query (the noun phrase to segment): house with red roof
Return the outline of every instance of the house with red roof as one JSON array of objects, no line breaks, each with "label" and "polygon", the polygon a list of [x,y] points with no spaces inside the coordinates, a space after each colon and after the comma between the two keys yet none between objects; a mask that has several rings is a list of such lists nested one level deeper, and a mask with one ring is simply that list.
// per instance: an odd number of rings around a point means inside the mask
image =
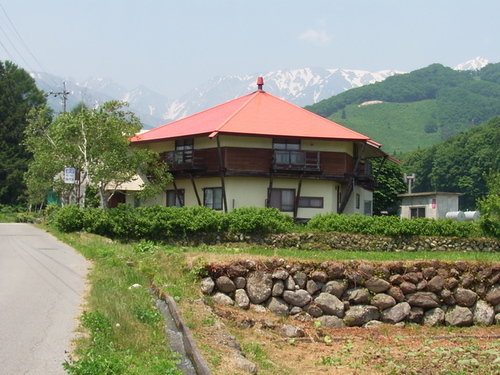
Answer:
[{"label": "house with red roof", "polygon": [[[375,181],[371,160],[375,158],[387,158],[380,145],[366,136],[351,130],[263,91],[263,78],[258,78],[256,91],[212,108],[137,135],[132,140],[132,147],[146,147],[157,152],[168,166],[174,178],[162,195],[146,203],[170,206],[183,206],[204,205],[217,210],[228,211],[242,206],[275,207],[299,220],[308,219],[319,213],[372,214],[372,204]],[[133,204],[133,186],[123,198]],[[382,163],[378,160],[373,164],[379,167]]]}]

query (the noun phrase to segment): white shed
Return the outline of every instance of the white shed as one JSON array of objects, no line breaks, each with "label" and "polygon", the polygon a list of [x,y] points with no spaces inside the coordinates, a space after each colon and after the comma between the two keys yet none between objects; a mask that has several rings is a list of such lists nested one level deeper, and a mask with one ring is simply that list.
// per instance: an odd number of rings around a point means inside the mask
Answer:
[{"label": "white shed", "polygon": [[422,193],[417,193],[399,194],[398,197],[402,198],[401,211],[401,218],[419,218],[421,217],[436,219],[445,219],[447,213],[453,211],[459,211],[459,196],[464,195],[461,193],[439,192],[424,192]]}]

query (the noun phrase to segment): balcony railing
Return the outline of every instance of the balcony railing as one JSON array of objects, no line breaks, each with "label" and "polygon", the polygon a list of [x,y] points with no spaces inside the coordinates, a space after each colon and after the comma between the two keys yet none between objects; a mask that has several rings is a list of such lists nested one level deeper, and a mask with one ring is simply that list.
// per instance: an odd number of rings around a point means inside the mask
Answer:
[{"label": "balcony railing", "polygon": [[320,152],[312,151],[284,150],[274,150],[273,157],[273,170],[278,171],[321,172],[320,163]]},{"label": "balcony railing", "polygon": [[205,160],[205,158],[197,156],[196,150],[179,150],[177,151],[171,151],[163,153],[163,159],[169,167],[169,171],[184,171],[205,170],[207,167]]},{"label": "balcony railing", "polygon": [[370,161],[369,160],[365,160],[363,163],[358,166],[357,175],[361,177],[367,178],[371,178],[372,176],[372,165]]}]

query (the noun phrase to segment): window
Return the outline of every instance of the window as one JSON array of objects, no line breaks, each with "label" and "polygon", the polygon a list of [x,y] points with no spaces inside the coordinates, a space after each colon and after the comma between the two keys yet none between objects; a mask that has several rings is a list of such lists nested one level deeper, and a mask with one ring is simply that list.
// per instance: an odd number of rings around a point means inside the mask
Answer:
[{"label": "window", "polygon": [[175,140],[175,150],[173,163],[178,165],[183,164],[191,164],[193,160],[193,156],[194,140],[192,139],[184,139],[180,140]]},{"label": "window", "polygon": [[189,150],[194,148],[194,140],[192,139],[182,139],[180,140],[176,140],[175,143],[175,149],[178,150]]},{"label": "window", "polygon": [[284,139],[273,139],[273,149],[286,150],[300,150],[300,140],[296,139],[288,139],[282,138]]},{"label": "window", "polygon": [[305,155],[300,149],[301,147],[300,140],[290,139],[273,139],[273,149],[275,150],[276,164],[284,164],[288,165],[295,164],[301,165],[305,163]]},{"label": "window", "polygon": [[217,210],[222,210],[222,190],[221,186],[216,188],[207,188],[203,189],[204,191],[204,206]]},{"label": "window", "polygon": [[168,190],[166,191],[167,197],[167,207],[180,207],[184,206],[184,189],[180,189],[176,190]]},{"label": "window", "polygon": [[356,194],[356,209],[359,209],[360,207],[360,194]]},{"label": "window", "polygon": [[134,208],[137,208],[141,206],[141,199],[139,197],[135,196],[134,197]]},{"label": "window", "polygon": [[323,197],[299,197],[298,202],[298,207],[309,208],[323,208]]},{"label": "window", "polygon": [[425,207],[411,207],[410,210],[410,217],[413,218],[425,218]]},{"label": "window", "polygon": [[269,206],[272,207],[277,208],[281,211],[288,212],[293,212],[295,204],[295,189],[271,189],[270,199]]},{"label": "window", "polygon": [[372,216],[372,202],[371,200],[367,200],[365,201],[364,202],[364,215],[371,216]]}]

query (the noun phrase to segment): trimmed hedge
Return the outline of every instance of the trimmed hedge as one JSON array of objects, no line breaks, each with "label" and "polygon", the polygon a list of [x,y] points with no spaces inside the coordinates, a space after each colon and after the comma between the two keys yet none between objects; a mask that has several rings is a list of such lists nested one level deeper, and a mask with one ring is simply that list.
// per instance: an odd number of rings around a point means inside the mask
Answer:
[{"label": "trimmed hedge", "polygon": [[[267,236],[272,234],[289,233],[294,229],[293,218],[273,208],[242,207],[225,214],[203,206],[183,207],[164,207],[160,205],[134,208],[126,204],[121,204],[117,208],[107,209],[86,208],[82,210],[75,205],[67,205],[51,213],[51,222],[55,227],[64,232],[85,231],[120,240],[149,240],[158,241],[193,236],[199,234],[214,234],[225,232],[247,235]],[[479,225],[474,222],[457,222],[452,220],[414,219],[403,219],[393,216],[384,216],[344,215],[331,213],[319,215],[312,218],[304,228],[309,231],[332,232],[394,237],[409,236],[442,237],[474,238],[485,236]]]},{"label": "trimmed hedge", "polygon": [[203,206],[183,207],[165,207],[157,205],[134,208],[126,204],[120,204],[117,208],[103,209],[89,208],[81,209],[74,205],[67,205],[59,209],[53,216],[52,224],[61,231],[65,232],[84,231],[112,238],[123,240],[163,240],[171,238],[180,238],[203,233],[231,232],[252,235],[261,235],[285,233],[291,230],[293,226],[293,219],[288,215],[282,214],[278,209],[268,208],[242,207],[226,214],[217,211]]},{"label": "trimmed hedge", "polygon": [[358,234],[390,236],[408,236],[455,237],[464,238],[477,237],[482,235],[481,231],[477,223],[471,222],[462,222],[454,221],[450,219],[438,220],[424,218],[408,219],[404,219],[394,216],[384,216],[344,215],[332,213],[317,215],[310,220],[307,225],[308,228],[325,232],[334,232]]}]

